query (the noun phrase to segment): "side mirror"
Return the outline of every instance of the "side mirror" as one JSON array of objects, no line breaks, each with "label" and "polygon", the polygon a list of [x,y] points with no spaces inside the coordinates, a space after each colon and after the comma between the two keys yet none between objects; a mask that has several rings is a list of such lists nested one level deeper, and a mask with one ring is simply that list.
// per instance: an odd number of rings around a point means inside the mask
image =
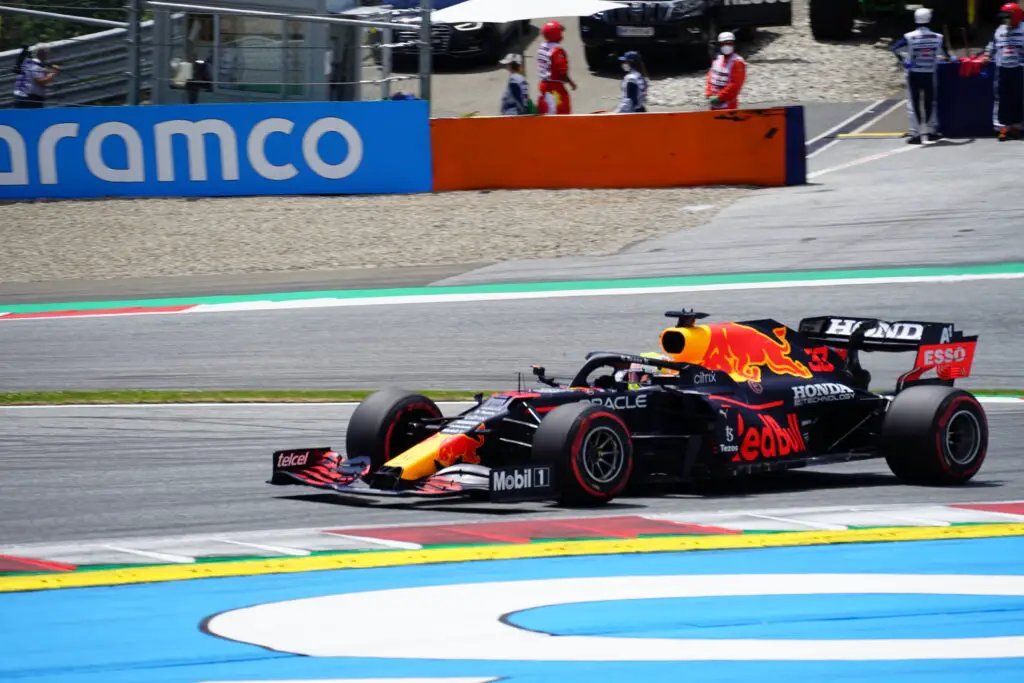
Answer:
[{"label": "side mirror", "polygon": [[533,365],[532,368],[533,374],[539,378],[543,378],[545,376],[546,370],[543,366]]}]

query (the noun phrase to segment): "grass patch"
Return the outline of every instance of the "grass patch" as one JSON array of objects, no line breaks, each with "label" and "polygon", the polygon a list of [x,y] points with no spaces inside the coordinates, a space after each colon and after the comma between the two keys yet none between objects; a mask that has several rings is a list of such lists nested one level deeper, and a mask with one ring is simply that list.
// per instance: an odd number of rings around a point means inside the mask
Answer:
[{"label": "grass patch", "polygon": [[[0,406],[31,405],[93,405],[112,404],[231,403],[305,403],[360,402],[375,390],[236,390],[214,391],[136,390],[98,390],[94,391],[56,391],[0,392]],[[472,401],[476,391],[443,391],[421,390],[422,394],[436,401]],[[971,389],[973,393],[980,395],[1024,397],[1024,389]],[[479,392],[488,395],[496,392],[488,390]]]},{"label": "grass patch", "polygon": [[976,389],[970,388],[967,390],[974,394],[981,396],[1010,397],[1019,397],[1024,398],[1024,390],[1020,389]]},{"label": "grass patch", "polygon": [[[359,402],[371,394],[374,390],[253,390],[219,391],[125,390],[99,390],[95,391],[62,391],[0,392],[0,405],[131,404],[208,403],[301,403]],[[436,401],[470,401],[477,391],[437,391],[423,390],[422,394]]]}]

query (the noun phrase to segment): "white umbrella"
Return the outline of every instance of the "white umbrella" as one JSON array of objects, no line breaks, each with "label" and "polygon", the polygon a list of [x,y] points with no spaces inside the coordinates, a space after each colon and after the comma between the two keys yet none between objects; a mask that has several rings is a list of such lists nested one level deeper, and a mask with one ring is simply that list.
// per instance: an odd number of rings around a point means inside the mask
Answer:
[{"label": "white umbrella", "polygon": [[466,0],[466,1],[441,10],[433,10],[430,21],[438,23],[461,23],[466,22],[499,23],[556,17],[589,16],[599,12],[629,7],[623,3],[604,0]]}]

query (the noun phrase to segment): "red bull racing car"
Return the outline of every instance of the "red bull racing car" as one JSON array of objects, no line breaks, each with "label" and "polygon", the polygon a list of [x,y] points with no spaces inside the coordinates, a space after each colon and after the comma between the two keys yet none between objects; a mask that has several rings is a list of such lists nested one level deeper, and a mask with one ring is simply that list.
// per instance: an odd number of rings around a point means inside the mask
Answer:
[{"label": "red bull racing car", "polygon": [[[896,477],[909,484],[956,485],[971,480],[985,461],[988,439],[987,415],[974,395],[953,386],[955,379],[969,376],[978,336],[966,336],[952,324],[828,316],[803,319],[796,331],[772,319],[700,324],[706,313],[670,311],[677,323],[661,332],[658,354],[592,352],[572,379],[562,384],[547,376],[544,368],[534,367],[538,388],[478,396],[475,407],[447,417],[429,397],[392,388],[371,395],[352,413],[343,454],[328,447],[277,451],[273,455],[272,485],[301,484],[348,495],[429,499],[463,496],[495,501],[556,500],[564,504],[602,504],[634,485],[655,480],[689,482],[814,465],[883,457]],[[886,395],[869,391],[870,374],[861,365],[860,352],[914,352],[914,366],[899,378],[895,391]]]}]

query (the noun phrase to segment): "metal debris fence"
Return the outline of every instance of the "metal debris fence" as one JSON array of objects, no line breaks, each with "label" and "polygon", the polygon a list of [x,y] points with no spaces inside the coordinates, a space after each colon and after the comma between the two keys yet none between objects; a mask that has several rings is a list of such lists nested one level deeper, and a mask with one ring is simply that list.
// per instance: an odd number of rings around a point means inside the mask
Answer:
[{"label": "metal debris fence", "polygon": [[[170,26],[162,43],[154,20],[137,22],[137,40],[131,23],[87,19],[85,23],[122,26],[50,43],[50,60],[62,68],[48,90],[47,107],[119,105],[132,102],[133,87],[142,104],[150,101],[155,87],[168,86],[173,79],[172,69],[156,67],[154,61],[182,50],[188,19],[200,11],[221,16],[269,16],[292,22],[329,23],[360,27],[360,40],[343,48],[354,53],[343,57],[357,63],[355,79],[326,69],[322,80],[303,77],[301,69],[290,68],[292,63],[305,64],[309,58],[318,58],[324,47],[306,45],[301,41],[251,41],[241,51],[253,65],[246,68],[243,87],[235,80],[225,80],[215,64],[205,88],[234,93],[243,91],[280,94],[283,100],[323,99],[305,96],[317,86],[330,86],[331,100],[368,100],[389,99],[399,90],[427,100],[430,95],[430,49],[423,50],[423,28],[416,23],[394,24],[395,13],[385,8],[364,7],[363,16],[312,15],[266,12],[237,8],[185,4],[155,0],[144,5],[169,12]],[[10,108],[14,103],[12,92],[16,78],[13,69],[21,49],[0,52],[0,108]],[[40,15],[38,11],[0,4],[0,12]],[[396,50],[402,49],[406,57],[413,56],[396,64],[410,70],[394,72]],[[126,16],[138,15],[139,0],[126,2]],[[259,68],[258,63],[281,64],[280,68]],[[337,63],[342,56],[332,55]],[[419,52],[419,69],[415,66]],[[137,62],[137,73],[131,67]]]}]

